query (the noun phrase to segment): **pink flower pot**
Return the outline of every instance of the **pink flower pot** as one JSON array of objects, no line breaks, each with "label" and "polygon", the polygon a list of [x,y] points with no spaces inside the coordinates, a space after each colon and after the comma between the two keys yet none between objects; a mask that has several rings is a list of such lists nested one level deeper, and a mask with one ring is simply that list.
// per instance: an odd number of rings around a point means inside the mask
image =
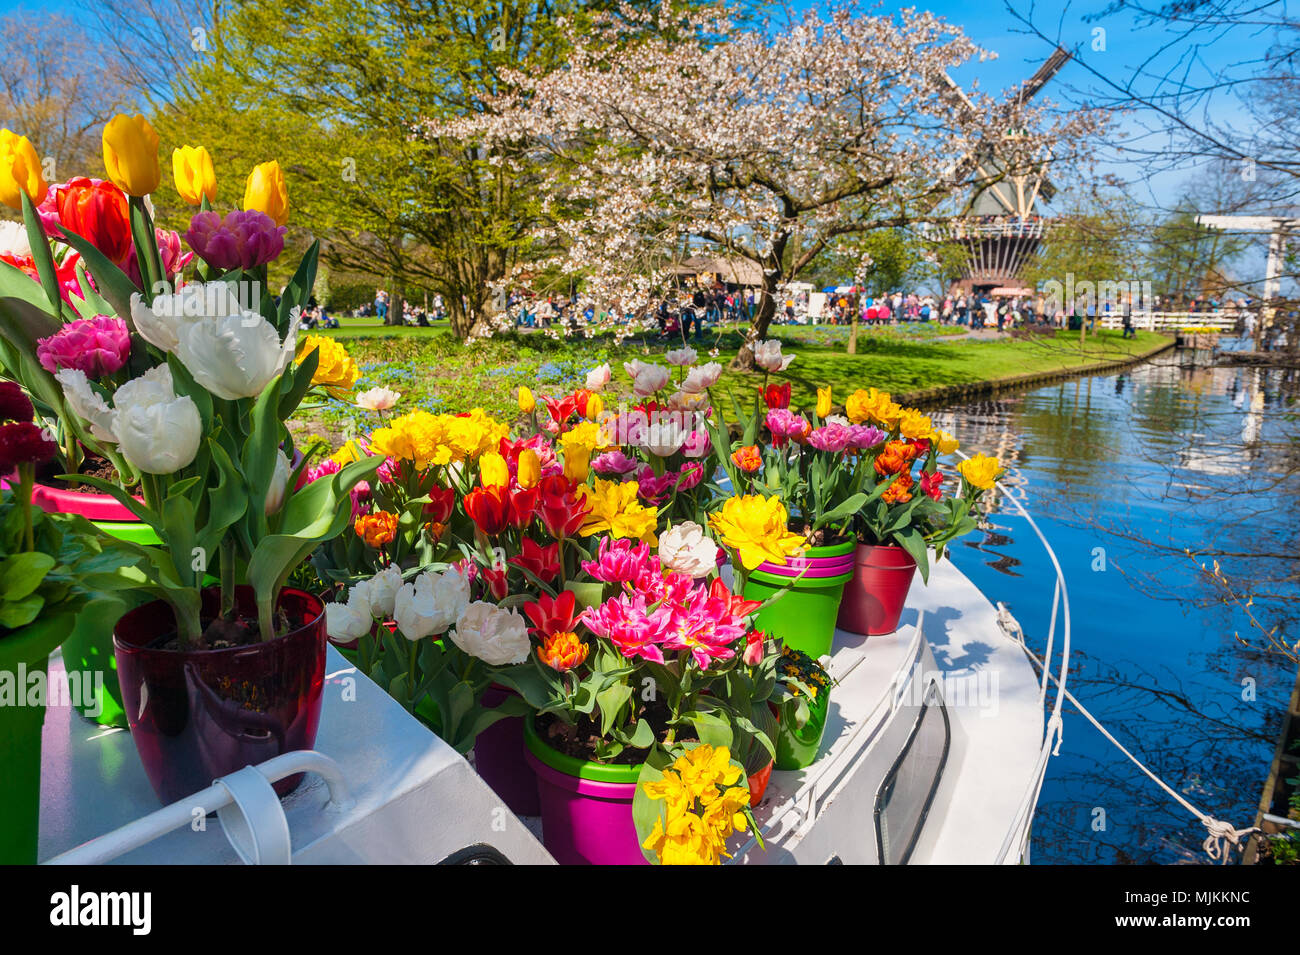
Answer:
[{"label": "pink flower pot", "polygon": [[[474,765],[479,775],[515,814],[536,816],[542,814],[536,776],[527,760],[524,739],[524,717],[509,717],[497,721],[479,734],[474,743]],[[486,708],[495,708],[515,692],[493,683],[485,692],[481,703]]]},{"label": "pink flower pot", "polygon": [[[320,717],[326,654],[324,606],[316,597],[301,591],[284,589],[277,604],[295,629],[271,641],[213,650],[184,651],[154,647],[176,630],[171,607],[159,599],[124,614],[114,629],[115,656],[132,737],[151,783],[161,802],[168,804],[206,788],[216,778],[287,752],[314,747]],[[244,616],[257,616],[251,587],[236,588],[236,606]],[[203,591],[203,617],[210,620],[219,611],[219,589],[209,588]],[[301,773],[274,784],[277,792],[284,796],[301,782]]]},{"label": "pink flower pot", "polygon": [[562,754],[548,746],[537,734],[530,720],[524,729],[527,761],[536,774],[543,827],[543,845],[560,864],[646,865],[637,836],[631,812],[640,766],[608,765],[583,761]]},{"label": "pink flower pot", "polygon": [[895,632],[917,567],[915,560],[902,547],[891,545],[862,545],[856,548],[853,575],[845,588],[837,620],[838,628],[860,634],[879,635]]}]

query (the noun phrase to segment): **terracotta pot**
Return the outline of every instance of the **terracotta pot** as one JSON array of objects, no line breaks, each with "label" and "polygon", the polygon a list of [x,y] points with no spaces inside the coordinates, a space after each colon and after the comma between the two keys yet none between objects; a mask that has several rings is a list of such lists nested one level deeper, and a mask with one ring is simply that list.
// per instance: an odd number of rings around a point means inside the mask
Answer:
[{"label": "terracotta pot", "polygon": [[[277,609],[287,616],[293,629],[275,640],[222,649],[187,651],[155,647],[176,631],[171,606],[156,600],[124,614],[113,631],[115,654],[131,734],[154,790],[165,805],[208,787],[215,778],[288,752],[313,747],[319,725],[326,658],[325,608],[316,596],[288,588],[281,593]],[[252,588],[236,588],[236,608],[243,616],[257,618]],[[203,590],[203,618],[210,619],[219,612],[219,588]],[[284,796],[300,783],[301,773],[274,784],[277,792]]]},{"label": "terracotta pot", "polygon": [[852,578],[845,587],[837,622],[841,629],[860,634],[878,635],[896,632],[917,565],[905,548],[893,545],[858,545]]},{"label": "terracotta pot", "polygon": [[766,768],[747,775],[750,798],[750,806],[755,807],[759,804],[763,797],[769,784],[774,766],[774,761],[767,763]]}]

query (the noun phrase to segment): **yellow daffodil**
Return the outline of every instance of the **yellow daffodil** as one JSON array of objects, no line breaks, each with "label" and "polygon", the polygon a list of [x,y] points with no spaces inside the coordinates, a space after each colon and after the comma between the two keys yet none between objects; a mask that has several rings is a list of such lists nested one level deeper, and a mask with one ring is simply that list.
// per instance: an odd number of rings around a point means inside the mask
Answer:
[{"label": "yellow daffodil", "polygon": [[324,387],[333,396],[338,397],[352,391],[360,375],[359,368],[342,345],[334,339],[325,336],[309,335],[300,343],[295,361],[300,364],[311,351],[317,351],[318,363],[311,383]]},{"label": "yellow daffodil", "polygon": [[805,539],[788,530],[788,515],[785,507],[778,497],[766,497],[762,495],[736,495],[724,502],[722,510],[710,516],[709,523],[725,545],[738,551],[745,570],[753,570],[765,561],[785,566],[788,557],[802,550]]},{"label": "yellow daffodil", "polygon": [[278,162],[274,160],[255,166],[247,178],[243,202],[243,209],[260,211],[270,217],[279,226],[285,226],[288,221],[290,208],[286,182]]},{"label": "yellow daffodil", "polygon": [[48,185],[43,176],[40,160],[34,147],[26,137],[17,135],[7,129],[0,129],[0,202],[16,210],[22,210],[21,195],[26,193],[34,205],[39,205],[44,199],[48,190]]},{"label": "yellow daffodil", "polygon": [[173,171],[176,188],[183,200],[189,205],[200,206],[205,196],[210,204],[216,202],[216,180],[213,161],[205,146],[194,147],[186,145],[173,150]]},{"label": "yellow daffodil", "polygon": [[970,486],[983,490],[988,490],[992,488],[1000,469],[999,459],[986,456],[981,453],[959,463],[956,468],[963,478]]},{"label": "yellow daffodil", "polygon": [[102,136],[103,158],[109,179],[129,196],[142,197],[156,191],[161,180],[161,169],[158,157],[159,135],[142,115],[129,116],[125,114],[117,114],[105,125]]},{"label": "yellow daffodil", "polygon": [[616,538],[638,539],[655,547],[658,543],[656,532],[658,508],[641,505],[637,498],[639,486],[635,481],[620,482],[597,479],[594,487],[580,484],[577,490],[590,508],[579,532],[585,537],[607,532]]},{"label": "yellow daffodil", "polygon": [[820,387],[817,390],[817,396],[816,413],[819,418],[824,419],[830,415],[832,407],[832,390],[829,386],[824,388]]},{"label": "yellow daffodil", "polygon": [[664,801],[664,806],[642,846],[656,855],[660,863],[666,865],[713,865],[726,855],[726,841],[736,831],[747,830],[748,821],[745,811],[749,804],[749,792],[740,767],[734,764],[727,748],[700,744],[679,757],[672,766],[664,771],[660,780],[641,784],[648,799]]}]

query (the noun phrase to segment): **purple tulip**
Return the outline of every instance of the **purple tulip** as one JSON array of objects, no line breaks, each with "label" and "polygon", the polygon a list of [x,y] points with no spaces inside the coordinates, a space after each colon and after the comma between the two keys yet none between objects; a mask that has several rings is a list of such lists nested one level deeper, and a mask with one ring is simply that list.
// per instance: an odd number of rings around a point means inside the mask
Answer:
[{"label": "purple tulip", "polygon": [[190,227],[185,236],[187,242],[201,258],[214,268],[224,271],[240,268],[245,270],[271,262],[279,256],[283,249],[286,227],[276,225],[270,217],[259,211],[230,211],[223,220],[218,213],[211,211],[200,212],[193,216]]},{"label": "purple tulip", "polygon": [[37,341],[37,356],[43,368],[52,374],[61,369],[73,369],[82,371],[93,381],[117,372],[129,358],[131,345],[129,332],[124,320],[106,315],[97,315],[91,318],[75,320],[66,324],[55,334]]}]

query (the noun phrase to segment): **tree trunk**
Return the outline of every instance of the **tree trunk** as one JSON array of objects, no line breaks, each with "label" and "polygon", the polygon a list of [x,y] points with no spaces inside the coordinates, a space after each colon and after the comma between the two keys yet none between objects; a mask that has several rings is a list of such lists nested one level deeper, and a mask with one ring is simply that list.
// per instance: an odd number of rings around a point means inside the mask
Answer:
[{"label": "tree trunk", "polygon": [[390,285],[389,294],[388,312],[384,323],[389,326],[399,326],[404,325],[404,283],[399,280],[393,280]]},{"label": "tree trunk", "polygon": [[755,314],[746,335],[746,339],[738,351],[730,366],[734,370],[751,370],[755,367],[753,345],[757,342],[765,339],[777,309],[777,303],[775,294],[779,276],[765,271],[764,280]]}]

